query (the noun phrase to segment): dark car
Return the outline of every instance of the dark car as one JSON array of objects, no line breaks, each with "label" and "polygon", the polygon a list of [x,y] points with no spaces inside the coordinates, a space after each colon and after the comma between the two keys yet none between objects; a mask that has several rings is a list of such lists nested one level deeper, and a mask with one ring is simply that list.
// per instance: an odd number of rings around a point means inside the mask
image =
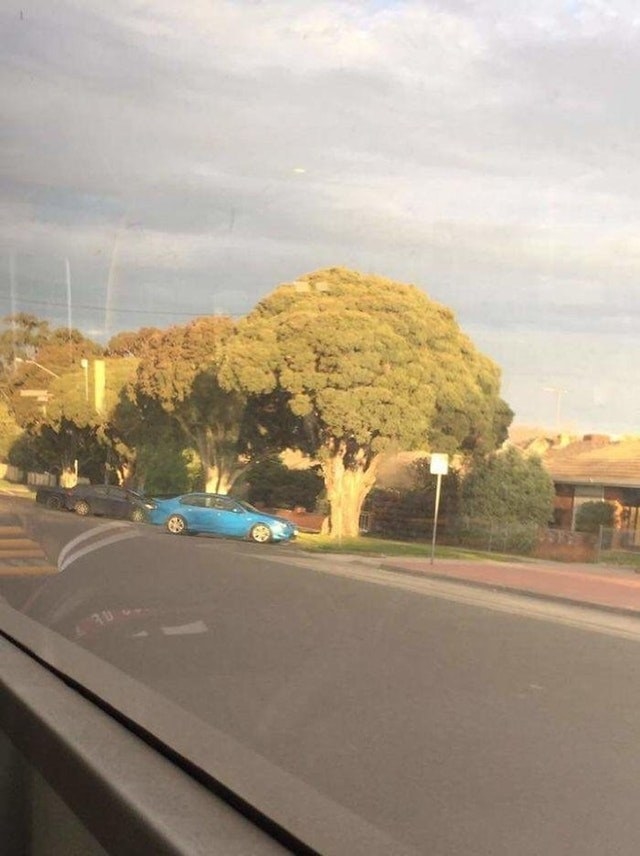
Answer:
[{"label": "dark car", "polygon": [[138,522],[146,519],[148,510],[154,507],[143,495],[133,490],[111,485],[78,485],[72,488],[39,488],[36,494],[36,501],[52,509],[67,509],[83,516],[92,514],[127,519]]}]

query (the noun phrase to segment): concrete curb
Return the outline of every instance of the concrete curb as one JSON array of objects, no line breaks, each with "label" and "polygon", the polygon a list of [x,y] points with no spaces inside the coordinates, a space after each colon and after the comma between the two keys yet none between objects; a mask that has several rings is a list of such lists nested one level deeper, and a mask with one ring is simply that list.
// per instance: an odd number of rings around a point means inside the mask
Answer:
[{"label": "concrete curb", "polygon": [[516,595],[530,597],[545,601],[566,605],[573,605],[578,607],[598,610],[622,616],[640,618],[640,610],[597,603],[592,601],[584,601],[549,593],[544,593],[501,584],[467,579],[430,571],[416,570],[384,563],[379,565],[380,569],[413,577],[457,584],[463,586],[504,593],[511,593]]}]

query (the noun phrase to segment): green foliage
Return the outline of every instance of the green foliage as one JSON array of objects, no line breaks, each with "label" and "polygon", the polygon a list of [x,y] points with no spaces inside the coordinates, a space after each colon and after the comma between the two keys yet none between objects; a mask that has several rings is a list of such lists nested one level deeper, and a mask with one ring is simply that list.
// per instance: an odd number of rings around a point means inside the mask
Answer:
[{"label": "green foliage", "polygon": [[610,503],[603,501],[591,501],[580,504],[576,512],[575,525],[575,529],[580,532],[598,533],[601,526],[605,528],[612,528],[615,520],[615,507]]},{"label": "green foliage", "polygon": [[79,427],[72,420],[62,419],[55,429],[47,424],[35,425],[24,431],[12,445],[8,455],[9,463],[28,471],[60,473],[64,468],[72,468],[76,459],[78,461],[79,473],[93,481],[102,481],[104,474],[104,466],[105,458],[104,449],[97,437],[95,428],[87,426]]},{"label": "green foliage", "polygon": [[238,324],[238,333],[229,343],[220,376],[223,385],[272,402],[273,410],[283,416],[265,421],[265,431],[275,431],[274,442],[308,451],[322,463],[333,525],[348,527],[346,534],[354,534],[360,504],[373,485],[379,455],[397,448],[415,449],[427,443],[441,452],[463,451],[481,453],[495,448],[504,438],[512,413],[499,396],[499,370],[477,350],[459,328],[451,311],[412,286],[339,268],[314,272],[291,284],[281,286],[263,300],[249,316]]},{"label": "green foliage", "polygon": [[415,287],[343,269],[330,269],[310,274],[294,284],[280,286],[238,325],[238,335],[230,344],[223,375],[228,383],[237,383],[249,393],[286,392],[290,411],[305,422],[306,438],[317,452],[345,441],[351,450],[350,459],[363,452],[367,458],[396,444],[405,449],[415,448],[431,437],[442,451],[452,451],[461,447],[492,449],[502,438],[508,413],[498,396],[499,374],[497,367],[479,353],[460,330],[450,310],[433,301]]},{"label": "green foliage", "polygon": [[5,398],[0,397],[0,462],[7,461],[7,457],[12,446],[21,434],[21,430],[17,423]]},{"label": "green foliage", "polygon": [[51,394],[52,387],[66,375],[81,372],[81,360],[101,356],[102,350],[100,346],[75,329],[60,328],[50,329],[47,323],[32,316],[22,313],[4,320],[5,328],[0,335],[0,360],[9,403],[18,424],[25,428],[43,423],[44,407],[37,398],[22,393],[40,389],[46,396]]},{"label": "green foliage", "polygon": [[501,453],[495,453],[483,459],[477,459],[463,481],[461,496],[461,513],[469,518],[497,523],[532,523],[546,526],[552,513],[554,493],[553,483],[538,458],[524,456],[516,449],[512,447]]},{"label": "green foliage", "polygon": [[139,399],[145,398],[154,402],[179,425],[189,443],[197,449],[204,469],[208,489],[226,492],[245,465],[240,459],[241,437],[246,401],[242,393],[222,388],[217,377],[224,348],[234,329],[233,320],[220,316],[198,318],[184,326],[176,326],[149,338],[143,351],[136,379],[136,394]]},{"label": "green foliage", "polygon": [[123,331],[113,336],[109,341],[105,350],[106,356],[129,357],[138,357],[142,356],[147,346],[150,339],[162,333],[158,328],[150,327],[143,327],[136,331]]},{"label": "green foliage", "polygon": [[[436,477],[429,473],[428,459],[421,459],[413,464],[417,475],[415,488],[411,490],[374,489],[366,499],[364,508],[369,514],[368,532],[389,537],[426,537],[431,535],[435,513],[436,485]],[[459,476],[454,470],[442,478],[439,514],[439,527],[441,531],[457,515],[459,486]]]},{"label": "green foliage", "polygon": [[539,524],[534,522],[498,522],[488,519],[475,519],[459,517],[448,522],[444,528],[442,540],[449,544],[496,553],[523,555],[531,555],[538,542],[538,536]]},{"label": "green foliage", "polygon": [[323,481],[316,468],[302,469],[289,469],[275,456],[249,466],[245,476],[249,485],[248,498],[251,503],[263,504],[270,507],[292,509],[298,507],[302,507],[309,511],[314,510],[319,495],[323,487]]},{"label": "green foliage", "polygon": [[150,445],[141,447],[138,452],[137,461],[137,471],[139,475],[139,484],[147,495],[165,495],[170,494],[177,495],[191,491],[194,487],[189,470],[189,458],[185,452],[165,442],[162,446]]}]

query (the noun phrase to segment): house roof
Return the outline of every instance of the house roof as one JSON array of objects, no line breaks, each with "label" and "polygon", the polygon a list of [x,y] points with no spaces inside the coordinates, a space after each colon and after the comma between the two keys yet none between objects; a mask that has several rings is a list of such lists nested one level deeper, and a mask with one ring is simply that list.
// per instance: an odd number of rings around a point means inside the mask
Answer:
[{"label": "house roof", "polygon": [[541,458],[544,465],[555,482],[581,484],[596,484],[606,486],[640,487],[640,438],[630,438],[619,440],[612,440],[601,435],[587,435],[583,439],[568,443],[562,447],[555,446],[548,449]]}]

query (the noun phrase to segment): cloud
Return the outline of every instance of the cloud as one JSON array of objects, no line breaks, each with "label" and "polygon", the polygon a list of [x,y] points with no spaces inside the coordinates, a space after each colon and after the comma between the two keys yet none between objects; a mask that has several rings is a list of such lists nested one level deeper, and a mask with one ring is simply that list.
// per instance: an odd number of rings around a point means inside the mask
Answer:
[{"label": "cloud", "polygon": [[[344,264],[415,282],[455,309],[468,329],[512,330],[542,337],[548,332],[599,337],[614,349],[614,331],[630,331],[638,322],[635,294],[640,265],[637,206],[640,172],[635,122],[640,16],[632,0],[539,0],[362,2],[274,0],[268,2],[95,0],[91,3],[32,1],[22,14],[4,14],[0,36],[5,61],[0,95],[3,208],[0,218],[0,248],[17,259],[17,295],[61,313],[60,259],[71,259],[79,319],[93,330],[179,320],[214,306],[239,315],[279,282],[324,265]],[[497,349],[509,382],[526,381],[514,350]]]}]

